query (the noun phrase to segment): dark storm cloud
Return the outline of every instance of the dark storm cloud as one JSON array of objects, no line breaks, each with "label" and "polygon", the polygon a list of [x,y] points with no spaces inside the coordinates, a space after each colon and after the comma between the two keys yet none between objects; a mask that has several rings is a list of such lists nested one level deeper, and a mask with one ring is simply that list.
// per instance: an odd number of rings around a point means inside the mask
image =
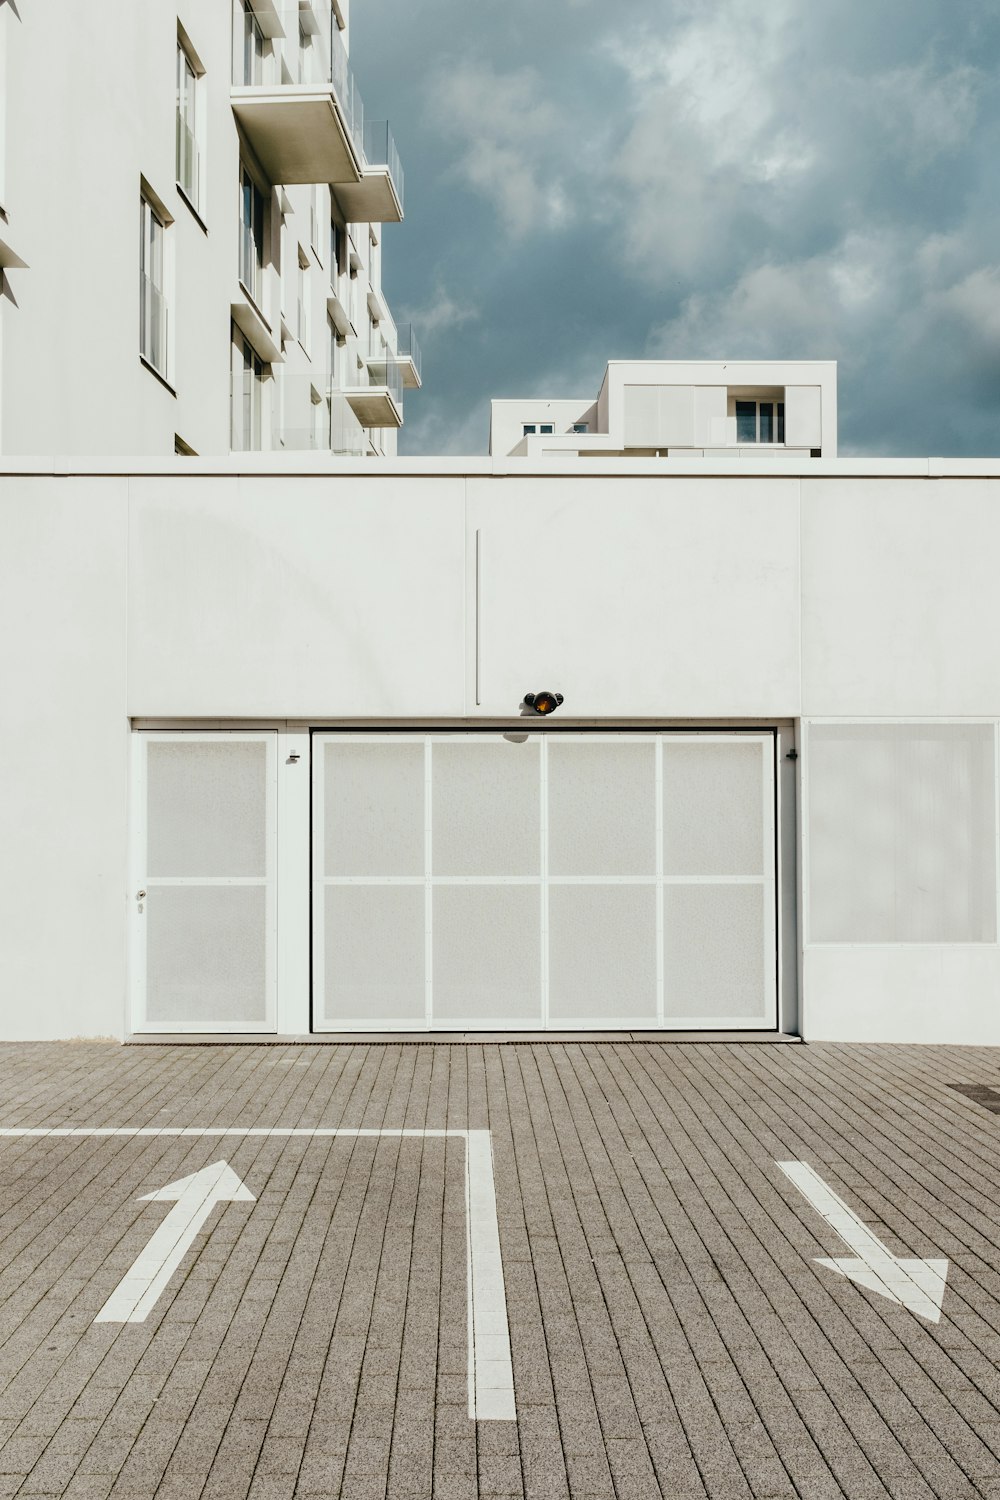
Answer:
[{"label": "dark storm cloud", "polygon": [[840,362],[841,452],[971,454],[1000,453],[1000,15],[993,0],[844,0],[836,7],[781,0],[752,10],[737,0],[513,0],[496,7],[472,0],[353,0],[351,56],[373,115],[389,108],[406,170],[407,222],[386,234],[385,281],[394,308],[412,316],[425,350],[425,390],[410,399],[401,447],[410,452],[484,452],[491,396],[595,393],[606,359],[632,356],[837,358]]}]

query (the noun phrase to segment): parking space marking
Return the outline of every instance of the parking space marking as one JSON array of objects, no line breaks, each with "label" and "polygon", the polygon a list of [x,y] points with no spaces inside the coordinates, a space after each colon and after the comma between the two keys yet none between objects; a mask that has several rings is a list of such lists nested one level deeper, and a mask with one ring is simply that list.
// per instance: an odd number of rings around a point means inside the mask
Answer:
[{"label": "parking space marking", "polygon": [[899,1304],[929,1322],[939,1323],[946,1282],[948,1259],[897,1258],[805,1161],[777,1161],[777,1165],[855,1254],[853,1258],[815,1258],[818,1263]]},{"label": "parking space marking", "polygon": [[175,1205],[95,1318],[94,1322],[141,1322],[145,1320],[216,1205],[223,1201],[257,1201],[225,1161],[221,1161],[144,1196],[139,1201],[173,1201]]},{"label": "parking space marking", "polygon": [[[59,1127],[0,1127],[0,1138],[134,1137],[217,1138],[232,1137],[317,1139],[339,1137],[464,1140],[467,1254],[468,1360],[468,1412],[471,1419],[515,1421],[516,1414],[507,1309],[494,1181],[491,1132],[487,1129],[332,1127]],[[117,1313],[131,1304],[134,1312],[144,1304],[143,1320],[222,1194],[214,1191],[221,1185],[227,1197],[233,1186],[219,1169],[224,1168],[242,1189],[243,1185],[223,1161],[144,1197],[153,1200],[175,1198],[182,1215],[173,1210],[95,1320],[118,1321]]]}]

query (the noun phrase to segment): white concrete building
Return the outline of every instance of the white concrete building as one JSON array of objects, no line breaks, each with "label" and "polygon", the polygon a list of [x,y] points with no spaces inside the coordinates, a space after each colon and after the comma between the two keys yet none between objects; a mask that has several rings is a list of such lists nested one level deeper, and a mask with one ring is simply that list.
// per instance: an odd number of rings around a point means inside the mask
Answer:
[{"label": "white concrete building", "polygon": [[832,361],[646,361],[610,361],[596,399],[504,399],[491,402],[490,453],[528,457],[673,456],[736,460],[766,451],[772,460],[837,456],[836,362]]},{"label": "white concrete building", "polygon": [[106,0],[90,6],[0,2],[0,454],[223,455],[244,449],[392,455],[403,412],[403,389],[420,385],[420,353],[409,329],[397,329],[382,292],[381,263],[385,227],[403,218],[403,174],[388,123],[365,112],[348,56],[349,0]]},{"label": "white concrete building", "polygon": [[[375,1031],[780,1029],[814,1039],[1000,1044],[998,749],[1000,742],[1000,462],[802,459],[765,449],[744,458],[408,460],[325,459],[4,460],[0,465],[0,955],[0,1030],[7,1038],[211,1033],[263,1036]],[[544,688],[565,697],[554,717],[524,716],[524,695]]]}]

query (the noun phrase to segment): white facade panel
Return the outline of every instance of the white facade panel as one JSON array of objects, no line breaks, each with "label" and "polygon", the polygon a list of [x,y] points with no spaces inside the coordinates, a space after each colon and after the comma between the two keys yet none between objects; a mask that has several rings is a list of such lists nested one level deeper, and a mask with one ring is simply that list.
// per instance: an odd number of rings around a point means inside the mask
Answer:
[{"label": "white facade panel", "polygon": [[128,725],[125,702],[126,479],[37,479],[29,483],[0,479],[0,785],[0,952],[3,956],[0,1026],[7,1040],[122,1036],[125,1023],[125,999],[128,779]]},{"label": "white facade panel", "polygon": [[822,391],[820,386],[803,386],[787,385],[784,392],[785,412],[785,441],[788,446],[820,450],[823,444],[822,403]]},{"label": "white facade panel", "polygon": [[[727,388],[723,386],[694,386],[694,417],[691,441],[696,448],[729,441],[729,427],[727,423]],[[732,425],[732,436],[735,441],[735,424]]]},{"label": "white facade panel", "polygon": [[301,477],[296,480],[264,479],[147,480],[134,489],[130,520],[129,713],[140,716],[309,718],[435,714],[460,715],[465,712],[465,536],[462,482],[397,482],[384,478],[358,489],[357,482]]},{"label": "white facade panel", "polygon": [[575,477],[567,487],[541,479],[505,480],[499,497],[493,481],[469,480],[469,525],[480,533],[479,709],[498,715],[514,713],[525,692],[545,687],[566,693],[568,713],[583,716],[797,716],[799,710],[797,481],[743,481],[737,488],[725,480],[624,482]]},{"label": "white facade panel", "polygon": [[827,480],[802,482],[803,638],[803,711],[810,715],[852,718],[966,716],[1000,716],[1000,672],[997,667],[997,642],[1000,638],[1000,591],[997,587],[997,558],[1000,554],[1000,484],[986,479],[937,479],[923,484],[892,479]]}]

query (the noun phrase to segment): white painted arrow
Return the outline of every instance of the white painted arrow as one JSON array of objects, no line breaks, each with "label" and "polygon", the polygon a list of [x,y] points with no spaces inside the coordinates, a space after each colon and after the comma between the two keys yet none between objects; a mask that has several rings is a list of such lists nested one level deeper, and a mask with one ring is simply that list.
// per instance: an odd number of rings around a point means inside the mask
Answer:
[{"label": "white painted arrow", "polygon": [[815,1258],[818,1263],[899,1304],[929,1322],[939,1323],[948,1267],[947,1259],[898,1258],[884,1245],[806,1162],[792,1161],[776,1163],[855,1254],[853,1258]]},{"label": "white painted arrow", "polygon": [[222,1201],[255,1201],[254,1197],[225,1161],[219,1161],[142,1197],[139,1201],[173,1201],[174,1206],[96,1317],[95,1322],[141,1322],[145,1320],[190,1246],[218,1203]]}]

